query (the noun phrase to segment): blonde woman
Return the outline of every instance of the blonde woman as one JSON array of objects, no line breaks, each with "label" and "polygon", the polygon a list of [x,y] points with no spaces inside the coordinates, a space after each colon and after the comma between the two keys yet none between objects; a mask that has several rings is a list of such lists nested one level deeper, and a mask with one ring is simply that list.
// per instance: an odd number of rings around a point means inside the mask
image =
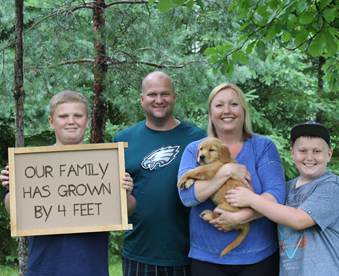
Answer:
[{"label": "blonde woman", "polygon": [[[270,139],[254,134],[252,130],[248,106],[244,94],[238,86],[228,83],[224,83],[214,88],[210,95],[208,102],[209,121],[208,134],[218,138],[226,144],[230,150],[232,157],[236,159],[238,164],[226,164],[220,169],[211,181],[197,180],[190,189],[180,191],[180,198],[184,205],[192,207],[190,217],[190,234],[191,244],[189,256],[192,260],[191,264],[192,276],[219,275],[239,275],[243,276],[266,275],[274,276],[279,274],[279,262],[278,243],[275,223],[250,208],[244,208],[240,211],[235,213],[227,212],[217,208],[209,198],[213,194],[230,178],[240,180],[246,184],[251,181],[255,193],[275,202],[284,203],[285,195],[285,182],[282,162],[276,147]],[[195,162],[198,144],[204,139],[190,143],[186,148],[181,160],[178,177],[182,176],[185,172],[198,166]],[[221,258],[219,256],[223,249],[237,237],[239,231],[232,231],[233,227],[251,221],[250,231],[243,243]],[[218,218],[207,223],[198,216],[205,209],[214,210],[220,214]]]}]

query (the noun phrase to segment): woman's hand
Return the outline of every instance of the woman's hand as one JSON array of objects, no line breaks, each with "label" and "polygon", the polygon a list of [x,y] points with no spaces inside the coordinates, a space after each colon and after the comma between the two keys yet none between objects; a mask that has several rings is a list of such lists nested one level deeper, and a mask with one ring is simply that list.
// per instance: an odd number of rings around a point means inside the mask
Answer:
[{"label": "woman's hand", "polygon": [[133,180],[133,179],[130,175],[130,174],[126,172],[124,177],[123,178],[123,188],[126,189],[127,193],[127,196],[128,198],[131,193],[134,187]]},{"label": "woman's hand", "polygon": [[251,189],[250,185],[249,184],[251,180],[251,175],[247,170],[246,166],[245,165],[241,165],[237,163],[227,163],[220,168],[216,175],[216,176],[220,174],[219,173],[222,175],[228,175],[230,179],[241,181],[247,188]]},{"label": "woman's hand", "polygon": [[246,166],[235,163],[227,163],[219,169],[211,180],[196,180],[195,185],[195,194],[197,199],[202,202],[206,200],[218,190],[225,182],[231,178],[235,180],[242,181],[248,187],[251,180],[251,174],[247,171]]},{"label": "woman's hand", "polygon": [[2,182],[2,186],[7,189],[9,189],[9,166],[5,166],[7,167],[5,169],[1,171],[0,180]]},{"label": "woman's hand", "polygon": [[218,208],[215,208],[214,212],[215,212],[221,215],[217,218],[208,222],[210,223],[220,231],[227,232],[228,232],[234,229],[241,224],[240,218],[239,217],[238,212],[228,212]]}]

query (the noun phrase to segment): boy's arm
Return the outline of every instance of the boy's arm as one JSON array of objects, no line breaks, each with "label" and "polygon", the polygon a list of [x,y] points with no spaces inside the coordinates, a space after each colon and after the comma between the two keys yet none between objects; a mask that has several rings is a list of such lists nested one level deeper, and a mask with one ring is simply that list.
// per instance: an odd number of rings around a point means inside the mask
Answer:
[{"label": "boy's arm", "polygon": [[235,187],[237,188],[228,191],[226,197],[227,201],[234,207],[250,207],[268,218],[273,221],[279,224],[289,227],[293,229],[299,230],[304,229],[316,225],[316,222],[306,212],[301,209],[283,205],[269,200],[261,196],[254,193],[247,189],[240,187]]},{"label": "boy's arm", "polygon": [[[2,182],[2,186],[7,189],[9,190],[9,166],[5,166],[7,167],[5,169],[1,171],[0,180]],[[9,191],[4,198],[5,203],[5,207],[8,213],[10,213],[10,200]]]},{"label": "boy's arm", "polygon": [[9,193],[8,193],[5,198],[5,207],[8,213],[10,213],[10,197]]},{"label": "boy's arm", "polygon": [[[252,208],[244,208],[242,209],[238,212],[230,212],[217,208],[216,207],[213,211],[221,215],[219,217],[215,219],[210,221],[210,223],[214,225],[214,227],[218,228],[219,231],[222,231],[227,232],[234,229],[239,225],[244,224],[263,217],[264,215],[257,211]],[[260,197],[264,197],[268,200],[275,202],[277,202],[276,200],[271,194],[267,193],[263,193]]]}]

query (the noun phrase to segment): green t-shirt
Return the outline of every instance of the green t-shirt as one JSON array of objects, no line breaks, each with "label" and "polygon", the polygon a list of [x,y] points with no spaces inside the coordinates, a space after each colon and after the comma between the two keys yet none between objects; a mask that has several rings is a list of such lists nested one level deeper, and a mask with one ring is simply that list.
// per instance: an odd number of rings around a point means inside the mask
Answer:
[{"label": "green t-shirt", "polygon": [[155,131],[146,127],[145,120],[135,125],[118,133],[112,142],[128,142],[128,147],[125,152],[126,171],[133,177],[134,185],[133,192],[137,202],[135,211],[128,221],[133,224],[133,230],[126,231],[124,243],[123,256],[134,261],[159,266],[178,266],[190,264],[188,256],[189,248],[189,228],[188,219],[190,210],[181,203],[177,188],[177,174],[182,154],[186,146],[191,142],[207,136],[205,131],[182,121],[180,125],[169,131]]}]

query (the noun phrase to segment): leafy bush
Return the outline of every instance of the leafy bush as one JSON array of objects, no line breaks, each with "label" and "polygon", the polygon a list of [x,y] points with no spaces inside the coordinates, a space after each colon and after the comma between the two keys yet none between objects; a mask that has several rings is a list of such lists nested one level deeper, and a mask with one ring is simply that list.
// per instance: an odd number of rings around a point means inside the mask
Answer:
[{"label": "leafy bush", "polygon": [[109,263],[114,263],[118,261],[121,257],[121,255],[123,248],[124,231],[117,231],[115,232],[111,232],[110,235],[109,254]]}]

